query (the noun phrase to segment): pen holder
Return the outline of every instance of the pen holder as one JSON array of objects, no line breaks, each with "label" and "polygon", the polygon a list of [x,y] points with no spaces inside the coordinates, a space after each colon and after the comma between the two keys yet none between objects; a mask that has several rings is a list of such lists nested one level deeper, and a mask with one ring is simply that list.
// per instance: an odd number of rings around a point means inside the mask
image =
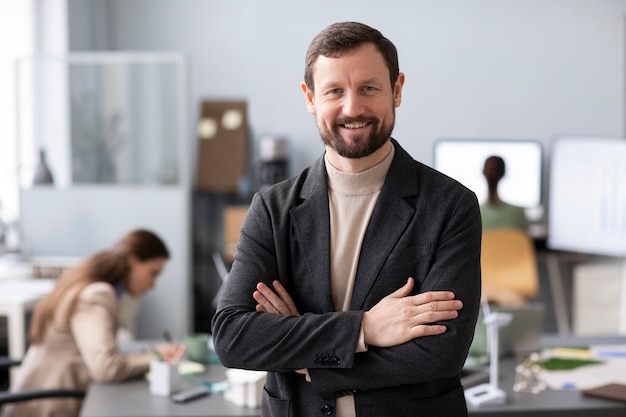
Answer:
[{"label": "pen holder", "polygon": [[177,364],[170,364],[166,362],[157,360],[153,360],[150,364],[150,393],[154,395],[168,397],[173,393],[182,390],[182,379],[179,374]]}]

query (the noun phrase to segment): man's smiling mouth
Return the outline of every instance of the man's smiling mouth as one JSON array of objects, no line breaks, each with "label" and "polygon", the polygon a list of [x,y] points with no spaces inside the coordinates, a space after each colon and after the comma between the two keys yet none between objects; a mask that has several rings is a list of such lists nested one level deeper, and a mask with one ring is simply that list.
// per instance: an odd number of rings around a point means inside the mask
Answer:
[{"label": "man's smiling mouth", "polygon": [[364,127],[368,125],[368,123],[366,122],[351,122],[341,125],[345,128],[350,129],[359,129]]}]

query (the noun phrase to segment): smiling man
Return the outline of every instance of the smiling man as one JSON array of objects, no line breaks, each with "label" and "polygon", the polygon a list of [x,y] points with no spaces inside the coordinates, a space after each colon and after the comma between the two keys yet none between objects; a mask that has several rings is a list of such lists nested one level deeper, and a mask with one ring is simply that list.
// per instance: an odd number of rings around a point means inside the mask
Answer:
[{"label": "smiling man", "polygon": [[354,21],[332,24],[315,37],[307,51],[303,89],[308,111],[314,115],[326,151],[315,163],[295,177],[255,194],[242,229],[234,263],[212,324],[216,353],[225,366],[269,371],[262,401],[262,416],[431,416],[464,416],[467,410],[459,376],[470,345],[479,309],[481,220],[476,195],[455,181],[414,160],[392,136],[396,107],[400,106],[404,76],[399,70],[396,47],[376,29]]}]

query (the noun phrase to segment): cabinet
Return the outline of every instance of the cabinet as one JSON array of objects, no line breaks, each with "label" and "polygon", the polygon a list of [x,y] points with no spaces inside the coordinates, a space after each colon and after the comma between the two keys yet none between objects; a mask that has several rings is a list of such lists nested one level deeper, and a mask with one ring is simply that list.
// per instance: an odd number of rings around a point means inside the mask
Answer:
[{"label": "cabinet", "polygon": [[232,194],[220,194],[195,191],[192,197],[192,213],[193,225],[192,229],[193,251],[193,274],[194,314],[193,320],[195,332],[210,332],[210,322],[215,312],[214,300],[218,293],[222,281],[214,256],[220,256],[226,268],[230,268],[231,259],[225,255],[224,250],[229,235],[225,229],[224,214],[230,208],[249,204],[249,199]]}]

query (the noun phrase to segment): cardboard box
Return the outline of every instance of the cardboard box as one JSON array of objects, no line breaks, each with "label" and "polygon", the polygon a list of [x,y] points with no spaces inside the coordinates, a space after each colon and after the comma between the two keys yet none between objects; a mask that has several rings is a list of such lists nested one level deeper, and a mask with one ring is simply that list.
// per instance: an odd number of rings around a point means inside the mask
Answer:
[{"label": "cardboard box", "polygon": [[224,241],[223,254],[226,261],[231,263],[233,262],[241,227],[248,210],[248,205],[243,205],[241,206],[229,206],[224,209],[223,216],[223,225],[224,229],[223,233]]},{"label": "cardboard box", "polygon": [[237,193],[240,180],[247,175],[248,138],[247,105],[245,101],[203,101],[201,104],[200,117],[197,130],[198,136],[198,162],[197,169],[196,190],[201,191],[220,193]]}]

